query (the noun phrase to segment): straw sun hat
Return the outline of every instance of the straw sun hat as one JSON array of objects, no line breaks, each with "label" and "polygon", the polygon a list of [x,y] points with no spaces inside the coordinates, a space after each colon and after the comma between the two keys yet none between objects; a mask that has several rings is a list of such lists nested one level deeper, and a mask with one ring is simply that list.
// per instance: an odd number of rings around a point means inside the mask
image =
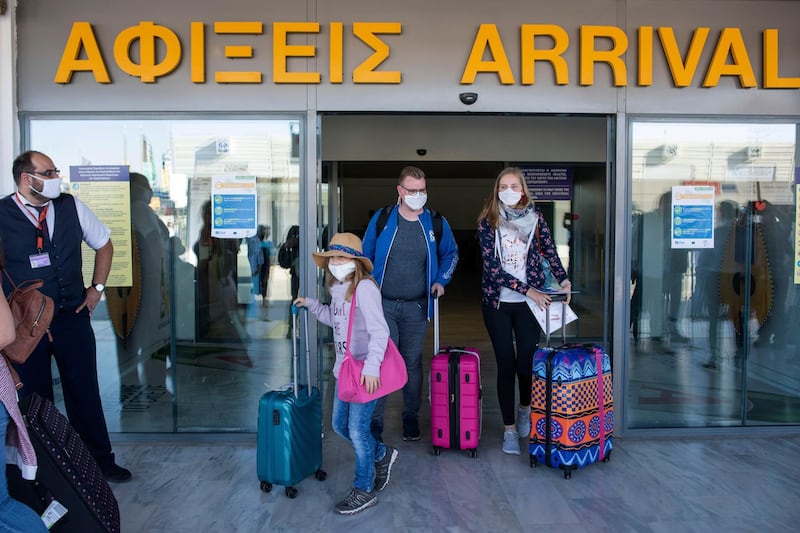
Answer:
[{"label": "straw sun hat", "polygon": [[359,237],[351,233],[337,233],[332,237],[326,252],[315,252],[312,254],[315,262],[320,268],[326,268],[327,264],[327,258],[335,256],[350,258],[361,262],[367,273],[371,273],[373,269],[373,265],[371,261],[362,254],[362,242]]}]

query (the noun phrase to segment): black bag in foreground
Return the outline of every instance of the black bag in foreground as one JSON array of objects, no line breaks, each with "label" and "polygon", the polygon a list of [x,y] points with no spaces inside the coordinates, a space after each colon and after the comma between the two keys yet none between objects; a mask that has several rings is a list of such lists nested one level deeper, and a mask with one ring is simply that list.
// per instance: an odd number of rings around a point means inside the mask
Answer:
[{"label": "black bag in foreground", "polygon": [[57,515],[64,512],[54,501],[67,510],[50,528],[51,532],[110,533],[120,533],[119,507],[114,495],[100,468],[79,436],[67,420],[50,401],[34,394],[20,401],[20,409],[25,419],[28,431],[38,459],[38,473],[35,481],[23,480],[18,468],[11,466],[7,467],[10,496],[26,504],[42,515],[49,509],[49,515]]}]

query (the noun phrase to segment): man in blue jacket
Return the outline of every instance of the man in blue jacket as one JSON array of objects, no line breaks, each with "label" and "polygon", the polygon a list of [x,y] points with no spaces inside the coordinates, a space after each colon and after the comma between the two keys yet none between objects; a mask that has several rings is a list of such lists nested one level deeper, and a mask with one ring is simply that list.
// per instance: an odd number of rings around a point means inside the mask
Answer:
[{"label": "man in blue jacket", "polygon": [[[458,249],[451,228],[443,216],[424,207],[427,200],[426,179],[422,169],[409,166],[401,171],[397,185],[398,203],[395,207],[380,209],[371,219],[363,238],[363,254],[374,263],[373,274],[381,289],[385,317],[390,329],[390,335],[405,360],[408,372],[408,382],[403,389],[403,440],[415,441],[421,438],[418,417],[421,402],[423,377],[422,354],[424,341],[433,306],[433,296],[443,296],[445,284],[450,282],[458,260]],[[372,418],[371,430],[376,440],[382,440],[384,407],[386,398],[378,399]]]}]

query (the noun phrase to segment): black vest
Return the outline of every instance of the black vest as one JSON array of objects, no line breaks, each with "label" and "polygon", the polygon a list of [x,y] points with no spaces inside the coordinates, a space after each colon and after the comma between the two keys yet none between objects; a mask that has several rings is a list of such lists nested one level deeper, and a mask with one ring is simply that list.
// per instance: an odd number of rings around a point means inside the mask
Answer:
[{"label": "black vest", "polygon": [[[0,200],[0,241],[3,247],[7,272],[17,284],[30,279],[44,279],[44,286],[41,290],[53,299],[57,308],[75,309],[83,302],[85,289],[82,273],[81,246],[83,239],[74,199],[70,194],[62,194],[56,199],[51,201],[50,209],[54,209],[55,221],[51,240],[45,238],[43,252],[49,253],[50,265],[32,269],[30,257],[40,253],[36,245],[37,229],[20,209],[15,199],[15,193]],[[13,288],[4,275],[3,284],[6,296]]]}]

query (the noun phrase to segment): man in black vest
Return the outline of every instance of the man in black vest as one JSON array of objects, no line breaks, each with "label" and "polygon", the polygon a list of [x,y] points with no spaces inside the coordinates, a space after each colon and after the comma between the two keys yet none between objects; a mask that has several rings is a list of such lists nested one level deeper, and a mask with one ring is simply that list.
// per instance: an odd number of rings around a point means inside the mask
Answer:
[{"label": "man in black vest", "polygon": [[[0,236],[6,257],[6,270],[16,284],[29,279],[44,279],[42,291],[55,301],[55,313],[50,328],[52,340],[46,335],[25,363],[16,367],[24,386],[20,393],[21,397],[36,393],[53,401],[54,396],[52,383],[51,356],[56,357],[68,418],[98,463],[106,478],[111,481],[125,481],[131,478],[130,471],[115,464],[102,407],[97,376],[96,345],[90,317],[101,298],[113,259],[113,249],[109,229],[79,200],[68,194],[61,194],[59,171],[47,155],[33,150],[18,156],[12,165],[17,192],[0,200]],[[86,288],[82,274],[81,241],[96,251],[91,286]],[[12,287],[7,279],[2,279],[7,295]]]}]

